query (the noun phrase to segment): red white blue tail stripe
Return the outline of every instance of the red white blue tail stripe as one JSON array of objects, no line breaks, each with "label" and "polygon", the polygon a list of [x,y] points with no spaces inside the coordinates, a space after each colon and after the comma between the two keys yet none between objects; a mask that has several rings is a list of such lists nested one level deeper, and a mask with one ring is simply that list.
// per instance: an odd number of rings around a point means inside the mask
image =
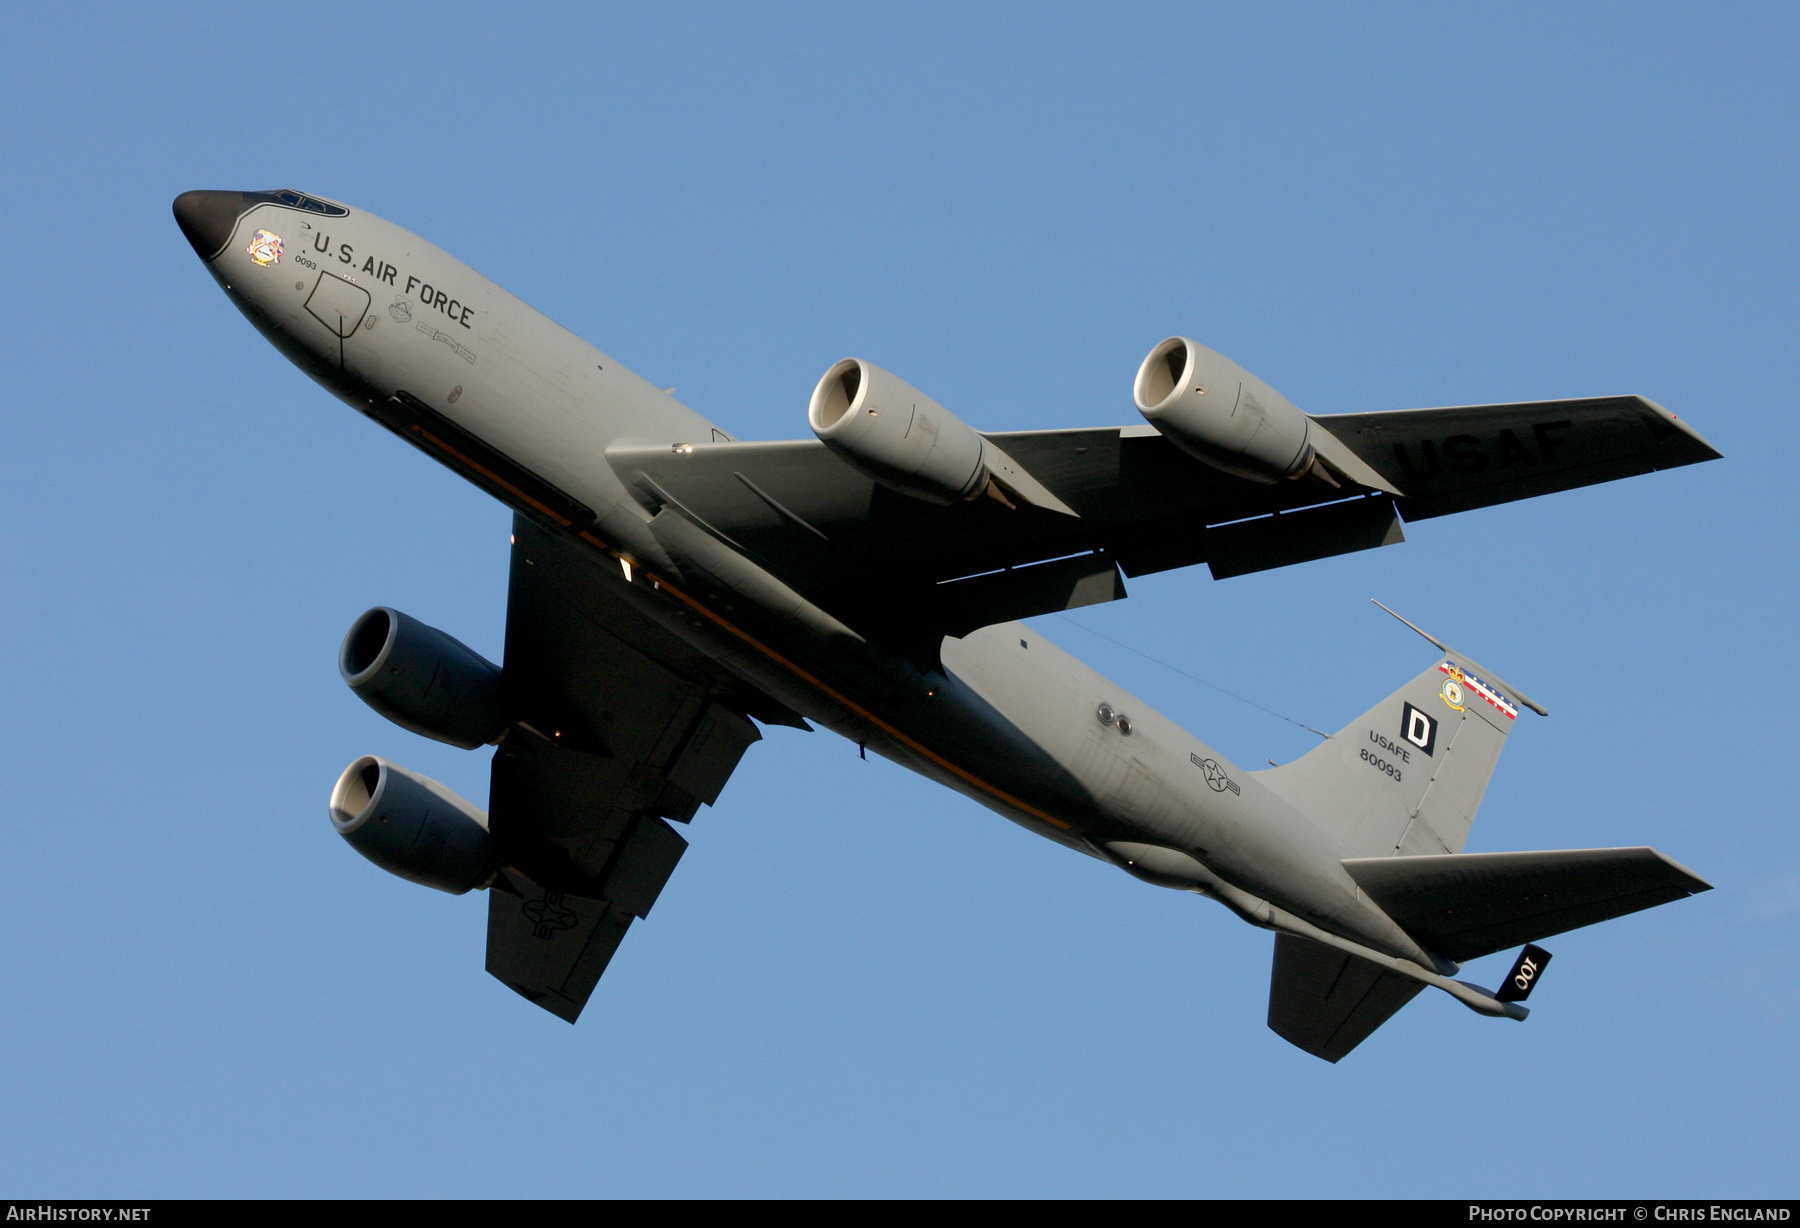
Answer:
[{"label": "red white blue tail stripe", "polygon": [[1510,719],[1516,719],[1519,710],[1500,690],[1448,661],[1440,663],[1439,670],[1475,693]]}]

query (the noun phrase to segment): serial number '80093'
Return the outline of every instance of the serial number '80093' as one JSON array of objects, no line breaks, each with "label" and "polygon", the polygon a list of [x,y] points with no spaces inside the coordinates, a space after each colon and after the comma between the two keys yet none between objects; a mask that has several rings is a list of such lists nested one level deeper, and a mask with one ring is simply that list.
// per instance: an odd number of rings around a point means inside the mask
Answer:
[{"label": "serial number '80093'", "polygon": [[1378,770],[1390,776],[1397,783],[1403,779],[1401,769],[1376,755],[1365,748],[1360,751],[1360,756],[1362,760]]}]

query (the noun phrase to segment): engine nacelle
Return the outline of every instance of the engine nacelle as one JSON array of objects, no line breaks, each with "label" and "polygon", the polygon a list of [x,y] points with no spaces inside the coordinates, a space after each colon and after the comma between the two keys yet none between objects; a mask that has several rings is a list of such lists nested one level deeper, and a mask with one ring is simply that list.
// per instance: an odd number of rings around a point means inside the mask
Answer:
[{"label": "engine nacelle", "polygon": [[1279,393],[1231,360],[1190,339],[1172,336],[1155,347],[1139,368],[1134,384],[1134,400],[1141,413],[1169,440],[1205,463],[1238,476],[1266,484],[1307,474],[1315,458],[1310,418]]},{"label": "engine nacelle", "polygon": [[368,611],[355,622],[341,645],[339,664],[341,676],[356,694],[383,716],[412,732],[468,750],[495,740],[504,729],[500,669],[451,636],[391,608],[379,607]]},{"label": "engine nacelle", "polygon": [[497,867],[485,813],[440,783],[381,758],[366,755],[353,762],[340,777],[331,794],[329,806],[332,825],[359,852],[380,867],[400,877],[450,893],[461,894],[490,882]]},{"label": "engine nacelle", "polygon": [[935,401],[891,373],[853,357],[835,364],[820,380],[809,403],[808,422],[819,439],[848,464],[886,486],[931,503],[943,505],[982,494],[989,476],[982,436]]}]

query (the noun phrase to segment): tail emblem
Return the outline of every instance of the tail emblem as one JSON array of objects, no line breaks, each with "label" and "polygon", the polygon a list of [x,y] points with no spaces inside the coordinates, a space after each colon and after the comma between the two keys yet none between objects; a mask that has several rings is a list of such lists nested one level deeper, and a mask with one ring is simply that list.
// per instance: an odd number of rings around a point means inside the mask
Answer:
[{"label": "tail emblem", "polygon": [[1518,708],[1496,688],[1446,660],[1439,665],[1439,670],[1449,676],[1443,685],[1441,693],[1446,703],[1455,710],[1462,711],[1466,705],[1465,686],[1502,713],[1509,719],[1517,719]]},{"label": "tail emblem", "polygon": [[1447,705],[1453,709],[1460,712],[1465,710],[1465,696],[1461,685],[1454,677],[1445,681],[1441,689],[1441,695]]}]

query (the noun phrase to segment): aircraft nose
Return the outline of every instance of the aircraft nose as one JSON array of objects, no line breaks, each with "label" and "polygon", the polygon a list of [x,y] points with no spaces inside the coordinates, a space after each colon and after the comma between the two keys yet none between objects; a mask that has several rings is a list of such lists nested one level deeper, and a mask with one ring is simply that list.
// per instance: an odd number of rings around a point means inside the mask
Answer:
[{"label": "aircraft nose", "polygon": [[209,261],[219,255],[230,239],[237,220],[245,208],[244,193],[237,191],[198,190],[181,193],[172,204],[177,223],[202,261]]}]

